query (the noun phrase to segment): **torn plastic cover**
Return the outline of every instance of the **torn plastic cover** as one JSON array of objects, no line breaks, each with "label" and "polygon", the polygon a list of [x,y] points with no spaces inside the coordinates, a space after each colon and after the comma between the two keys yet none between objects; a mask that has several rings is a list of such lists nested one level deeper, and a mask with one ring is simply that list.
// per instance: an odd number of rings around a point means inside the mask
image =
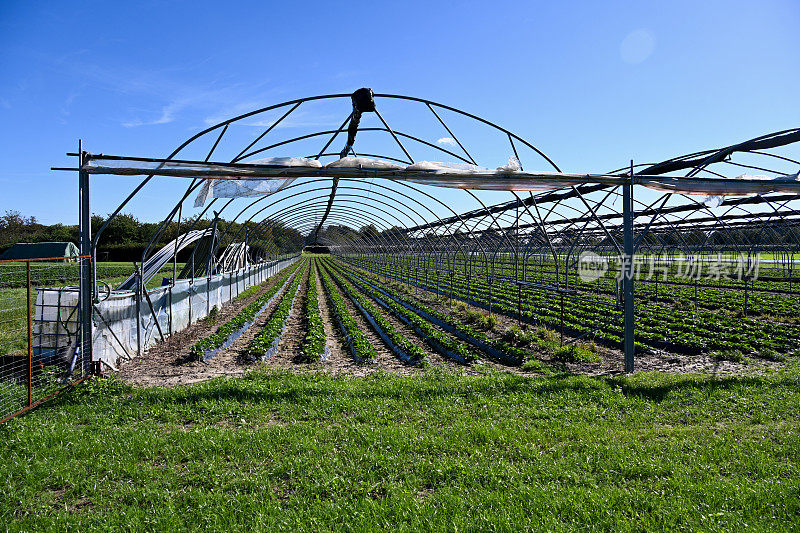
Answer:
[{"label": "torn plastic cover", "polygon": [[702,202],[706,207],[715,208],[719,207],[724,201],[724,197],[719,195],[709,195],[704,198]]},{"label": "torn plastic cover", "polygon": [[508,164],[497,168],[498,171],[522,171],[523,169],[521,163],[517,157],[509,157]]},{"label": "torn plastic cover", "polygon": [[[252,180],[237,180],[209,178],[203,183],[195,200],[194,207],[202,207],[210,198],[233,198],[270,195],[290,185],[295,178]],[[317,160],[300,157],[280,157],[247,161],[248,164],[271,165],[289,167],[322,168],[321,163]]]}]

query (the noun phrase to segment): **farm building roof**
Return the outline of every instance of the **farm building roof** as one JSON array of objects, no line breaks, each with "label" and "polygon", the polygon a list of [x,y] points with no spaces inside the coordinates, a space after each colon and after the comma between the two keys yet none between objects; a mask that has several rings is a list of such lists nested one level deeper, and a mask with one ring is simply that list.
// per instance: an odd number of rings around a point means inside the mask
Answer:
[{"label": "farm building roof", "polygon": [[75,244],[71,242],[40,242],[36,243],[17,243],[13,245],[0,256],[0,259],[7,260],[46,258],[77,257],[79,254],[79,250]]}]

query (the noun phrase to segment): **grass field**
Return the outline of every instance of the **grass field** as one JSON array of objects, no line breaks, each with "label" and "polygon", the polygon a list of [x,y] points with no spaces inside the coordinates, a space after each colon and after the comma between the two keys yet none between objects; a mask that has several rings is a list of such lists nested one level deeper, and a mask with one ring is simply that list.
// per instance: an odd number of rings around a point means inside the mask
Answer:
[{"label": "grass field", "polygon": [[325,374],[290,374],[258,370],[241,379],[221,379],[178,389],[133,389],[112,379],[99,379],[79,387],[47,407],[0,426],[0,474],[4,487],[0,520],[7,530],[275,530],[431,530],[777,531],[800,530],[800,366],[794,362],[783,370],[760,376],[727,377],[647,374],[610,378],[567,376],[533,378],[491,372],[475,377],[458,376],[433,368],[416,377],[376,374],[369,378],[336,377]]}]

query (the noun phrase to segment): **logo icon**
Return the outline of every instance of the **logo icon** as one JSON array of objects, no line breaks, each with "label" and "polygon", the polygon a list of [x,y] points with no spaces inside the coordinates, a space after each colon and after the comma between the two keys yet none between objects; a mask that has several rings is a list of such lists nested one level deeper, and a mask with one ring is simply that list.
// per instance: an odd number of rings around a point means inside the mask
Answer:
[{"label": "logo icon", "polygon": [[578,270],[578,274],[581,281],[586,282],[592,282],[603,277],[609,268],[609,259],[591,251],[584,251],[579,255]]}]

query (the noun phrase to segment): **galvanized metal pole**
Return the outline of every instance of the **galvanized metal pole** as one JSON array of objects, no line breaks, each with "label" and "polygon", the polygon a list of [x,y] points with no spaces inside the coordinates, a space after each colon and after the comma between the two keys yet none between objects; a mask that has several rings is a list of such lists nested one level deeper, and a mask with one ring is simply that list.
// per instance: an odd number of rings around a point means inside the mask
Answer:
[{"label": "galvanized metal pole", "polygon": [[135,303],[136,321],[137,352],[137,356],[141,358],[142,352],[142,331],[141,310],[142,288],[142,280],[141,271],[135,261],[134,266],[136,278]]},{"label": "galvanized metal pole", "polygon": [[635,347],[634,314],[634,255],[633,222],[633,161],[631,161],[630,176],[630,181],[623,186],[623,237],[624,255],[622,264],[624,307],[624,344],[625,372],[634,372]]},{"label": "galvanized metal pole", "polygon": [[207,312],[206,317],[210,314],[211,309],[210,298],[210,288],[212,276],[212,270],[214,267],[216,236],[216,230],[219,213],[214,210],[214,217],[212,227],[212,233],[207,266],[206,292]]},{"label": "galvanized metal pole", "polygon": [[[92,322],[93,304],[92,262],[91,219],[89,189],[90,185],[89,174],[85,172],[79,171],[79,231],[80,255],[84,257],[80,258],[79,303],[79,310],[80,322],[79,341],[82,377],[89,375],[92,369]],[[79,139],[79,168],[82,168],[84,161],[84,154],[82,150],[82,143]]]},{"label": "galvanized metal pole", "polygon": [[178,247],[180,234],[180,230],[182,214],[182,203],[179,208],[178,213],[177,227],[175,241],[175,248],[173,258],[173,273],[171,286],[174,286],[177,280],[177,263]]},{"label": "galvanized metal pole", "polygon": [[26,263],[27,293],[26,291],[27,313],[27,382],[28,404],[29,408],[32,404],[32,387],[33,389],[32,378],[33,375],[32,370],[32,327],[31,304],[31,262],[29,259]]},{"label": "galvanized metal pole", "polygon": [[[245,226],[244,244],[245,264],[245,290],[247,287],[247,282],[251,276],[250,277],[249,260],[248,248],[249,236],[249,227]],[[237,297],[239,294],[239,285],[237,281]],[[260,282],[256,278],[256,283]]]}]

